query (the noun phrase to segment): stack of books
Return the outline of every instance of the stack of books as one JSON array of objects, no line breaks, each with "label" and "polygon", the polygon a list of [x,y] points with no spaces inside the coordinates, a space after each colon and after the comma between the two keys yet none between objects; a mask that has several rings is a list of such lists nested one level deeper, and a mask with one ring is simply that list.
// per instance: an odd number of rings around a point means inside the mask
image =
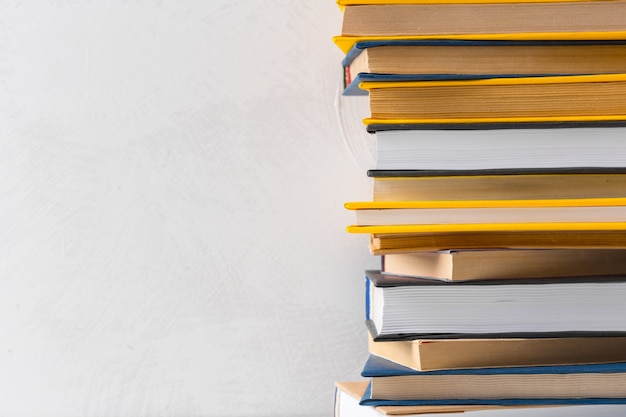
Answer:
[{"label": "stack of books", "polygon": [[344,417],[386,414],[403,415],[465,411],[477,416],[534,415],[622,415],[626,413],[626,281],[626,13],[626,0],[456,0],[337,0],[343,15],[342,34],[333,39],[344,52],[344,95],[369,95],[370,113],[364,120],[367,131],[377,136],[377,163],[367,174],[374,180],[373,201],[346,203],[346,208],[354,211],[356,220],[348,232],[370,234],[369,252],[381,258],[381,270],[366,272],[366,318],[370,353],[361,374],[367,381],[336,383],[335,416]]}]

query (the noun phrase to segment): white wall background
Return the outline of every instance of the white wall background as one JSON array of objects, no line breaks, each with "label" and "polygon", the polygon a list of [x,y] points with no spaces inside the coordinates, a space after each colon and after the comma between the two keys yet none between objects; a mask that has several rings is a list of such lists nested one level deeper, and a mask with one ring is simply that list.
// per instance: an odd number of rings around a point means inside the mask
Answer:
[{"label": "white wall background", "polygon": [[372,155],[360,119],[365,116],[366,100],[340,98],[341,54],[329,39],[340,31],[341,14],[332,0],[227,0],[127,1],[115,0],[0,1],[0,416],[330,416],[334,380],[357,378],[366,353],[362,298],[362,269],[376,264],[366,251],[366,237],[347,235],[343,230],[353,217],[342,209],[343,201],[369,199],[371,184],[365,176]]}]

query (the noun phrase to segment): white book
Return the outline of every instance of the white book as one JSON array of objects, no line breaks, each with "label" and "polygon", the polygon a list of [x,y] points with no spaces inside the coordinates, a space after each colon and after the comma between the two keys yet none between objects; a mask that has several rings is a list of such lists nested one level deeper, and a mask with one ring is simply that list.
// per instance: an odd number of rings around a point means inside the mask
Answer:
[{"label": "white book", "polygon": [[464,337],[494,335],[567,335],[594,334],[598,332],[626,332],[626,277],[604,278],[569,278],[534,280],[497,280],[454,282],[382,274],[378,271],[367,271],[367,317],[374,340],[396,339],[402,335],[412,335],[416,337],[435,337],[439,335],[455,335]]},{"label": "white book", "polygon": [[596,167],[609,168],[626,167],[626,127],[603,127],[599,128],[582,127],[576,128],[465,130],[392,130],[376,132],[377,154],[377,170],[469,170],[502,169],[579,168]]}]

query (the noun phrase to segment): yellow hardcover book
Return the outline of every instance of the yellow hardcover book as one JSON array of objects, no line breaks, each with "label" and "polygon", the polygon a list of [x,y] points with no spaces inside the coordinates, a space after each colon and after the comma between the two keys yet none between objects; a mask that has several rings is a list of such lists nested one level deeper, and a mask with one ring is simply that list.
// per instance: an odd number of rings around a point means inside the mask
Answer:
[{"label": "yellow hardcover book", "polygon": [[417,37],[424,36],[441,39],[460,36],[468,36],[473,39],[484,36],[489,36],[493,39],[502,39],[511,35],[518,40],[561,39],[565,38],[592,39],[599,34],[609,35],[626,31],[626,16],[623,12],[626,0],[605,1],[505,2],[476,2],[416,4],[343,5],[343,20],[341,37]]},{"label": "yellow hardcover book", "polygon": [[344,65],[347,84],[355,80],[355,86],[368,77],[385,75],[386,79],[392,80],[399,75],[424,76],[445,76],[452,78],[458,74],[470,78],[478,76],[491,77],[497,74],[501,76],[548,75],[626,73],[626,43],[600,43],[544,42],[492,43],[470,42],[463,44],[456,42],[438,41],[436,42],[412,42],[408,44],[390,42],[383,45],[358,47],[347,55]]},{"label": "yellow hardcover book", "polygon": [[363,82],[360,87],[369,91],[371,117],[365,120],[365,124],[406,123],[414,124],[427,123],[477,123],[509,122],[620,121],[626,120],[626,74],[602,74],[596,75],[552,76],[540,77],[498,78],[474,80],[461,80],[406,82]]},{"label": "yellow hardcover book", "polygon": [[[345,203],[345,208],[355,211],[356,222],[355,226],[363,227],[368,226],[375,227],[388,226],[392,227],[421,226],[439,226],[462,225],[467,227],[477,224],[543,224],[550,223],[559,224],[563,223],[626,222],[626,198],[583,198],[579,199],[502,200],[488,200],[414,201],[393,201],[353,202]],[[369,233],[381,233],[378,231]]]}]

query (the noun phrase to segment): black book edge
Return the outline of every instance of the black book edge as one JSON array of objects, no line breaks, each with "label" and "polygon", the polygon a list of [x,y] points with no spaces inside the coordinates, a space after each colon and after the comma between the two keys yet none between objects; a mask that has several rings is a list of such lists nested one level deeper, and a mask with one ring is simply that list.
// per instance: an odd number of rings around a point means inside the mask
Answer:
[{"label": "black book edge", "polygon": [[594,121],[530,122],[496,122],[482,123],[480,122],[474,123],[392,123],[388,124],[382,123],[367,124],[366,129],[368,133],[375,133],[379,131],[404,130],[487,130],[510,129],[546,129],[575,128],[622,127],[626,126],[626,120],[606,121],[602,120]]},{"label": "black book edge", "polygon": [[626,283],[626,275],[594,275],[579,277],[531,278],[513,279],[515,278],[480,280],[458,281],[451,281],[422,277],[417,277],[405,276],[383,273],[377,270],[367,270],[365,273],[368,281],[372,282],[375,287],[385,288],[409,286],[447,286],[451,287],[460,286],[489,286],[532,285],[538,286],[545,285],[565,285],[587,283],[601,284],[606,283]]},{"label": "black book edge", "polygon": [[508,175],[553,175],[576,174],[626,174],[626,167],[559,167],[557,168],[508,168],[486,169],[454,170],[443,169],[441,170],[422,170],[418,169],[412,170],[383,170],[373,169],[367,171],[367,176],[374,178],[405,177],[432,177],[455,176],[485,176]]},{"label": "black book edge", "polygon": [[366,320],[366,326],[372,338],[375,342],[394,341],[426,340],[433,339],[496,339],[519,338],[565,338],[588,337],[622,337],[626,336],[626,332],[586,331],[550,332],[519,332],[497,333],[401,333],[380,335],[377,330],[374,324],[371,320]]}]

